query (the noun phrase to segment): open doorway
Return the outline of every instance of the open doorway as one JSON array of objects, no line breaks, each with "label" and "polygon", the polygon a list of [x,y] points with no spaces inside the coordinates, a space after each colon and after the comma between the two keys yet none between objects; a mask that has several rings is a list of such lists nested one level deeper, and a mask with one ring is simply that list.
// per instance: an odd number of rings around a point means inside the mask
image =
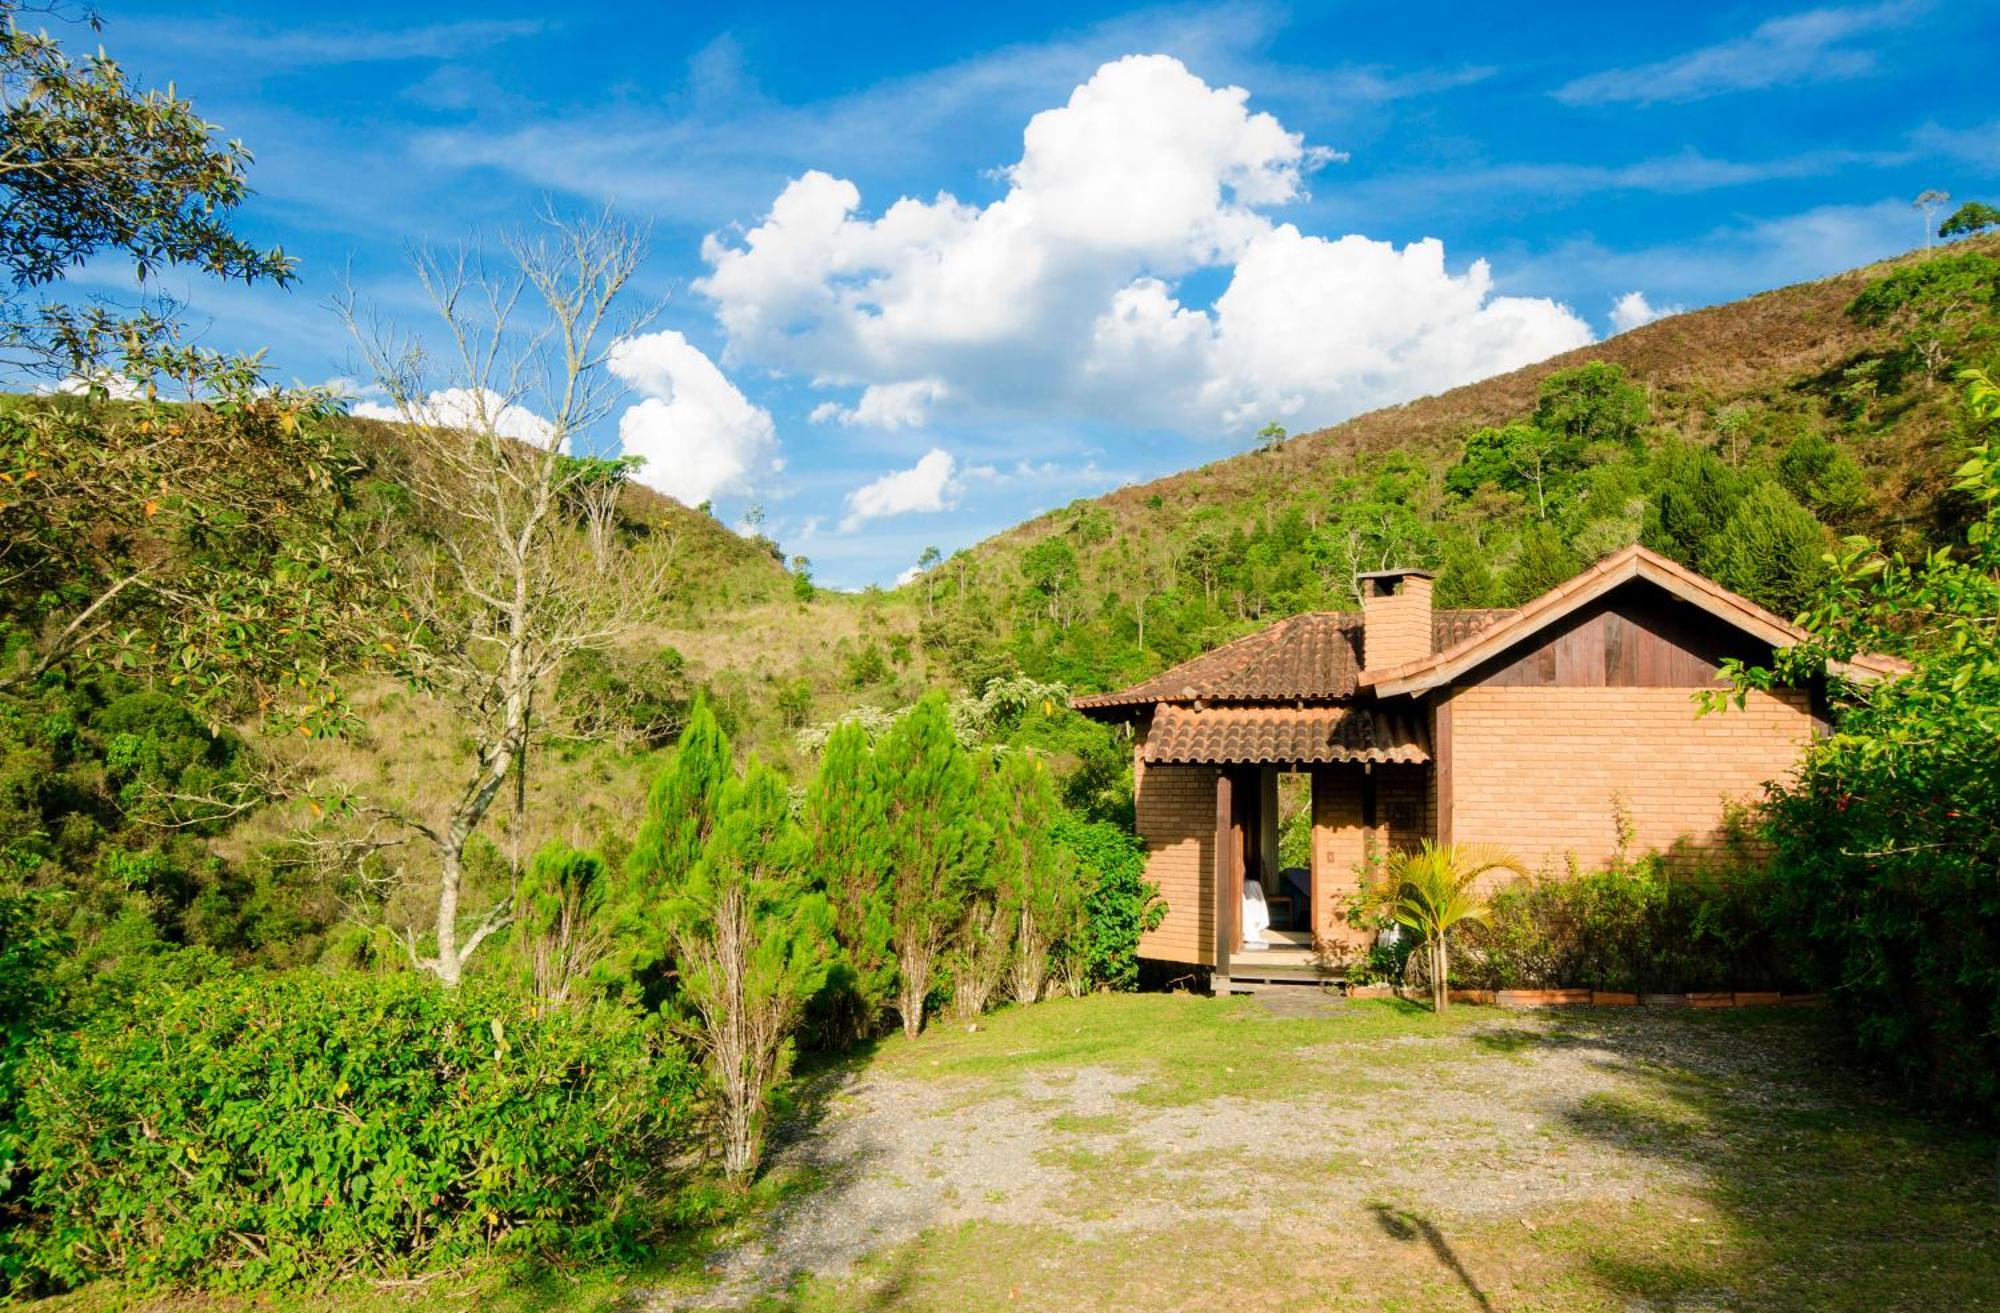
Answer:
[{"label": "open doorway", "polygon": [[1314,949],[1312,866],[1312,793],[1309,775],[1270,766],[1255,772],[1242,817],[1245,845],[1243,862],[1246,893],[1237,946],[1246,959],[1268,966],[1308,966]]}]

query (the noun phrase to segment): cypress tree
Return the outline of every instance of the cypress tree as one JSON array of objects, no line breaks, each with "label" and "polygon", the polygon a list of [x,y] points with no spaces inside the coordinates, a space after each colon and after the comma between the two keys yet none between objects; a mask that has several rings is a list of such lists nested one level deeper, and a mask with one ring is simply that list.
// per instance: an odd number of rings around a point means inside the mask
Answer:
[{"label": "cypress tree", "polygon": [[537,851],[523,875],[515,897],[514,928],[517,948],[526,968],[529,985],[538,999],[553,1003],[566,1002],[574,988],[596,967],[605,949],[601,910],[605,893],[605,863],[596,853],[574,848],[559,840],[552,840]]},{"label": "cypress tree", "polygon": [[838,955],[813,1006],[812,1028],[821,1041],[843,1048],[874,1035],[894,993],[897,973],[888,913],[885,854],[881,841],[887,823],[886,794],[862,725],[851,721],[838,725],[826,742],[815,777],[807,789],[803,811],[810,876],[830,905]]},{"label": "cypress tree", "polygon": [[886,821],[881,847],[886,870],[885,891],[891,943],[899,969],[897,1004],[905,1034],[913,1039],[923,1027],[925,1003],[939,958],[957,930],[984,870],[989,841],[980,814],[980,782],[972,761],[954,736],[943,694],[933,691],[894,725],[876,751],[876,777],[884,794]]},{"label": "cypress tree", "polygon": [[1763,481],[1745,496],[1711,547],[1713,577],[1723,585],[1788,618],[1806,612],[1831,570],[1824,558],[1829,546],[1829,533],[1814,516],[1777,483]]},{"label": "cypress tree", "polygon": [[1503,575],[1503,592],[1516,604],[1536,597],[1572,577],[1582,568],[1582,563],[1554,526],[1545,522],[1533,522],[1523,533],[1519,552],[1514,563]]},{"label": "cypress tree", "polygon": [[1652,488],[1640,540],[1647,547],[1696,571],[1714,575],[1713,546],[1745,494],[1744,479],[1709,451],[1681,441],[1663,446],[1654,456],[1648,475]]},{"label": "cypress tree", "polygon": [[715,799],[714,822],[700,854],[662,908],[661,922],[671,943],[679,971],[679,1002],[687,1018],[679,1028],[705,1059],[720,1107],[724,1169],[733,1180],[749,1177],[760,1157],[771,1089],[789,1070],[793,1037],[809,1001],[824,982],[831,945],[831,918],[824,897],[810,889],[804,871],[804,848],[783,779],[753,758],[741,779],[725,779]]},{"label": "cypress tree", "polygon": [[671,939],[659,916],[661,904],[687,877],[708,842],[715,823],[719,793],[731,776],[731,746],[704,698],[698,699],[671,760],[661,771],[648,795],[644,819],[608,906],[611,946],[597,973],[605,989],[656,1002],[671,948]]},{"label": "cypress tree", "polygon": [[1008,836],[995,876],[1000,905],[1010,910],[1012,947],[1008,984],[1016,1003],[1039,1002],[1049,977],[1051,955],[1058,945],[1074,942],[1082,930],[1084,897],[1077,857],[1056,838],[1063,811],[1042,759],[1025,754],[1010,754],[992,775],[993,811]]}]

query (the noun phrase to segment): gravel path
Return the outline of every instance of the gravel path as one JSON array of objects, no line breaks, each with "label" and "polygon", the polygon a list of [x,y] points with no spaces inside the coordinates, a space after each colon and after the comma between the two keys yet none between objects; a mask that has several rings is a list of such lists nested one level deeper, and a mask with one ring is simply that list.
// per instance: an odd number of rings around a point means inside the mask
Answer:
[{"label": "gravel path", "polygon": [[[1517,1215],[1584,1200],[1610,1204],[1694,1183],[1684,1161],[1621,1144],[1615,1136],[1577,1135],[1573,1118],[1595,1098],[1616,1097],[1666,1066],[1697,1079],[1768,1088],[1757,1076],[1763,1055],[1711,1028],[1699,1031],[1657,1014],[1508,1014],[1454,1036],[1329,1045],[1287,1058],[1325,1066],[1326,1094],[1285,1101],[1221,1098],[1184,1106],[1151,1107],[1130,1097],[1146,1082],[1140,1075],[1091,1067],[1031,1071],[1006,1093],[983,1081],[929,1080],[867,1069],[841,1077],[815,1130],[780,1149],[779,1162],[816,1171],[826,1184],[780,1209],[763,1232],[720,1260],[720,1282],[688,1307],[730,1307],[787,1286],[801,1273],[838,1278],[857,1261],[934,1229],[973,1220],[1059,1227],[1080,1238],[1121,1231],[1158,1231],[1222,1214],[1240,1224],[1350,1214],[1376,1200],[1464,1215]],[[1266,1005],[1285,1016],[1324,1005],[1282,997]]]}]

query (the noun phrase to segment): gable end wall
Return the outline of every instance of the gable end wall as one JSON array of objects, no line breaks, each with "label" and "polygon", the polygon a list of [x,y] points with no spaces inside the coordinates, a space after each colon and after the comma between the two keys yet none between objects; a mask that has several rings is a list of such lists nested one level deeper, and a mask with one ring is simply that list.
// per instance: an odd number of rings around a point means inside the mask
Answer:
[{"label": "gable end wall", "polygon": [[1690,860],[1716,850],[1724,840],[1723,822],[1729,804],[1756,802],[1766,782],[1788,777],[1814,727],[1809,695],[1799,690],[1751,694],[1745,709],[1698,717],[1690,688],[1574,687],[1483,685],[1455,690],[1451,697],[1453,748],[1451,835],[1454,841],[1499,846],[1535,871],[1562,874],[1572,856],[1584,871],[1601,867],[1617,854],[1616,799],[1623,803],[1634,827],[1633,855],[1656,850]]}]

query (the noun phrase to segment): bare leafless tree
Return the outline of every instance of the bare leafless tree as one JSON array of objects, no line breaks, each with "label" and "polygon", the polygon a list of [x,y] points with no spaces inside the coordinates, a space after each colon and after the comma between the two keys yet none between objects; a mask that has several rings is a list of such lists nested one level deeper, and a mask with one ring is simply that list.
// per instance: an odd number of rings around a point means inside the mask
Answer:
[{"label": "bare leafless tree", "polygon": [[570,443],[607,417],[620,395],[605,366],[612,345],[640,329],[648,316],[624,314],[627,289],[643,258],[645,234],[606,215],[576,221],[549,214],[532,233],[503,239],[495,259],[475,247],[416,257],[416,275],[438,314],[443,349],[363,311],[351,290],[336,303],[378,385],[387,392],[416,449],[411,483],[439,527],[412,567],[406,635],[391,654],[414,686],[437,700],[474,745],[474,760],[445,803],[428,815],[406,808],[398,817],[433,848],[438,863],[434,953],[422,957],[411,943],[412,962],[454,986],[481,943],[509,922],[512,900],[500,899],[464,927],[461,902],[467,846],[533,744],[536,695],[569,655],[609,645],[628,629],[662,582],[657,558],[611,548],[599,556],[563,510],[594,463],[570,460]]},{"label": "bare leafless tree", "polygon": [[1948,192],[1938,189],[1926,189],[1913,200],[1912,207],[1920,213],[1924,227],[1926,249],[1932,248],[1936,235],[1935,212],[1949,203],[1951,197]]}]

